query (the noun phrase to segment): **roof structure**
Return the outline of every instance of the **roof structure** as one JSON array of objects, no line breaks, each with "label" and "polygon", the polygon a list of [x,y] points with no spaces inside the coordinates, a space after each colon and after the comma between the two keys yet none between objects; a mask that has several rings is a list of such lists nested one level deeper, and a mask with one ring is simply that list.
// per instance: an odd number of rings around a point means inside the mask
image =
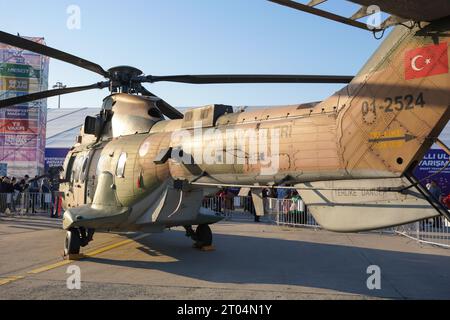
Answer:
[{"label": "roof structure", "polygon": [[69,148],[75,143],[75,139],[79,134],[80,129],[84,122],[86,116],[94,116],[100,112],[100,108],[63,108],[59,109],[51,108],[47,108],[47,115],[46,142],[46,148]]}]

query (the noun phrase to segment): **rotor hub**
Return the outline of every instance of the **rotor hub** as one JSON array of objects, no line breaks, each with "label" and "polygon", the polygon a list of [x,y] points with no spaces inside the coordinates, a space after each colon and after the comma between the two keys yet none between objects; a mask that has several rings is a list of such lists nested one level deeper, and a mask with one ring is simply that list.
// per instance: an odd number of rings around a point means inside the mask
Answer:
[{"label": "rotor hub", "polygon": [[144,73],[140,70],[130,66],[119,66],[108,69],[108,71],[111,82],[111,92],[117,92],[120,88],[120,92],[124,92],[128,93],[131,91],[135,91],[140,84],[138,82],[132,81],[136,78]]}]

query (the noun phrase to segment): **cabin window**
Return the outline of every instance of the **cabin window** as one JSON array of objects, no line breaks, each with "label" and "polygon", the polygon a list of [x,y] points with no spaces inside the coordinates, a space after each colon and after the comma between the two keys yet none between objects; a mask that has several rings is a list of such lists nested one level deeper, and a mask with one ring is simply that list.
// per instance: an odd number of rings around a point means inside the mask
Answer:
[{"label": "cabin window", "polygon": [[191,121],[193,117],[193,112],[191,111],[186,113],[185,114],[184,120],[187,121]]},{"label": "cabin window", "polygon": [[201,119],[207,119],[209,115],[209,109],[205,109],[207,110],[202,110],[201,113]]},{"label": "cabin window", "polygon": [[124,178],[125,167],[127,158],[127,154],[122,152],[118,160],[116,171],[116,176],[122,178]]},{"label": "cabin window", "polygon": [[75,182],[84,182],[84,172],[87,166],[88,156],[86,155],[80,155],[82,156],[78,156],[76,160],[75,160],[73,172],[74,176]]},{"label": "cabin window", "polygon": [[78,183],[80,180],[82,164],[84,159],[84,156],[80,155],[82,156],[77,156],[76,160],[75,160],[72,172],[72,181]]},{"label": "cabin window", "polygon": [[87,156],[83,158],[82,167],[80,173],[80,179],[79,179],[81,183],[84,183],[85,181],[87,168],[89,157]]},{"label": "cabin window", "polygon": [[67,164],[67,166],[65,169],[66,173],[65,171],[66,177],[65,175],[65,180],[69,182],[73,182],[73,168],[76,157],[77,156],[71,156]]},{"label": "cabin window", "polygon": [[105,155],[101,155],[98,161],[96,171],[96,176],[101,176],[99,175],[103,172],[101,171],[108,171],[110,170],[108,166],[108,170],[106,170],[107,164],[108,159],[109,161],[109,156],[104,154]]}]

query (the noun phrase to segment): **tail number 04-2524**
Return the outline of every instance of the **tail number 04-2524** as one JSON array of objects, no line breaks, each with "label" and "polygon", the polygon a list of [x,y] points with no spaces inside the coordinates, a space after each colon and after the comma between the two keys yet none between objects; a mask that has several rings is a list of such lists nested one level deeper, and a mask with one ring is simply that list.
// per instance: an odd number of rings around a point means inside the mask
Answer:
[{"label": "tail number 04-2524", "polygon": [[[417,107],[421,108],[425,107],[426,103],[424,99],[423,93],[420,93],[416,96],[409,94],[404,96],[388,97],[384,99],[385,104],[379,106],[378,109],[379,109],[387,113],[396,111],[411,110]],[[365,122],[367,122],[367,118],[369,114],[376,115],[376,111],[377,107],[375,104],[375,99],[371,102],[365,101],[362,104],[362,114]]]}]

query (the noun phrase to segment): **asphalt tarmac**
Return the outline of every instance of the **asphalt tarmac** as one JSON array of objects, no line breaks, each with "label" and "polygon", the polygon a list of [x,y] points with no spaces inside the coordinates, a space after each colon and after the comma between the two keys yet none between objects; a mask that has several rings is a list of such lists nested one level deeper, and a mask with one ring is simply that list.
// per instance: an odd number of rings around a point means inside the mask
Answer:
[{"label": "asphalt tarmac", "polygon": [[[395,235],[367,234],[338,234],[314,229],[295,229],[248,221],[234,222],[223,222],[212,226],[215,251],[205,252],[192,248],[192,241],[186,238],[182,229],[173,229],[161,234],[96,234],[92,243],[81,251],[86,255],[75,261],[64,260],[62,256],[64,235],[60,221],[44,217],[2,217],[0,219],[0,299],[420,299],[450,299],[450,250],[419,244],[412,240]],[[68,289],[67,279],[73,275],[71,266],[79,267],[81,289]],[[374,278],[377,274],[367,273],[369,266],[379,267],[380,278]]]}]

